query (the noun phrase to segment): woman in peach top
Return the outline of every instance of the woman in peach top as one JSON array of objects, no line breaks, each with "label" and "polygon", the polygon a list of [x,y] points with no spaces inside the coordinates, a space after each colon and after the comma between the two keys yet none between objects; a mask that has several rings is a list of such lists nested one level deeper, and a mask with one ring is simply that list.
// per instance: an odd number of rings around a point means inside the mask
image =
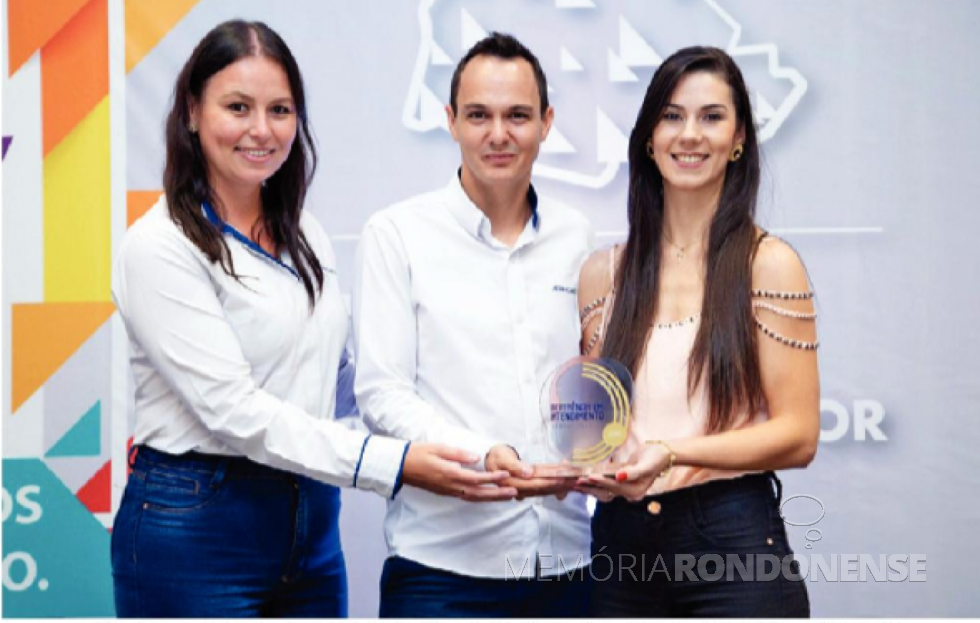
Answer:
[{"label": "woman in peach top", "polygon": [[760,175],[760,156],[747,89],[736,63],[720,49],[695,47],[678,51],[658,68],[643,102],[629,142],[629,232],[626,244],[595,253],[583,267],[580,282],[584,353],[611,358],[624,364],[634,376],[634,411],[628,441],[618,452],[614,479],[597,475],[580,481],[579,488],[600,500],[593,521],[593,616],[809,616],[809,601],[788,543],[779,508],[782,490],[772,470],[807,466],[815,455],[819,433],[819,389],[813,297],[803,263],[792,248],[756,227],[754,219]]}]

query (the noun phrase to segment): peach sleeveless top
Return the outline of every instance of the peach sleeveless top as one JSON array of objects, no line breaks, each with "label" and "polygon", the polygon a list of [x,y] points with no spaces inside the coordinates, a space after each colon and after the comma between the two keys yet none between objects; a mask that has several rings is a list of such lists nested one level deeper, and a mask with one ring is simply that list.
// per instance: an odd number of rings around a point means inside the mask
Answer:
[{"label": "peach sleeveless top", "polygon": [[[655,325],[651,333],[634,381],[632,414],[627,440],[614,454],[613,460],[624,461],[648,440],[670,441],[707,435],[708,397],[704,380],[688,397],[688,361],[700,323],[699,315],[675,322]],[[657,494],[715,480],[735,478],[750,472],[723,470],[677,465],[665,477],[657,478],[648,493]],[[584,352],[589,353],[606,330],[615,296],[614,289],[605,299],[606,303],[587,311],[602,313],[599,328]],[[740,419],[731,429],[745,428],[767,419],[768,415],[764,407],[760,412]],[[615,283],[616,247],[611,247],[609,261],[611,283]]]},{"label": "peach sleeveless top", "polygon": [[[707,435],[707,392],[703,381],[688,397],[688,359],[700,324],[697,317],[667,325],[657,325],[651,333],[644,357],[639,366],[634,383],[632,420],[626,442],[617,451],[616,460],[624,460],[648,440],[676,440]],[[660,493],[719,479],[734,478],[747,473],[688,466],[676,466],[665,476],[656,480],[650,490],[650,494]],[[763,410],[751,417],[744,417],[732,429],[744,428],[767,418],[767,413]]]}]

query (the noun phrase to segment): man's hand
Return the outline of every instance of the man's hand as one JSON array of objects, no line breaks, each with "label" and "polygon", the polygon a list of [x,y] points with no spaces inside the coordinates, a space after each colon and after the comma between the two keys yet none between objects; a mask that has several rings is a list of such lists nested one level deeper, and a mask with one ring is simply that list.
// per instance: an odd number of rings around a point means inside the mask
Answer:
[{"label": "man's hand", "polygon": [[500,482],[501,486],[513,487],[517,491],[516,498],[522,500],[528,497],[555,495],[559,500],[563,500],[576,484],[576,478],[549,478],[534,477],[534,469],[521,461],[513,448],[504,444],[498,444],[489,451],[485,460],[485,467],[488,472],[505,471],[510,476]]},{"label": "man's hand", "polygon": [[519,491],[505,482],[509,475],[507,471],[492,470],[488,467],[484,473],[465,467],[478,461],[479,457],[465,451],[440,444],[412,443],[409,447],[403,467],[402,478],[404,483],[441,495],[461,498],[467,501],[478,502],[489,502],[513,499]]}]

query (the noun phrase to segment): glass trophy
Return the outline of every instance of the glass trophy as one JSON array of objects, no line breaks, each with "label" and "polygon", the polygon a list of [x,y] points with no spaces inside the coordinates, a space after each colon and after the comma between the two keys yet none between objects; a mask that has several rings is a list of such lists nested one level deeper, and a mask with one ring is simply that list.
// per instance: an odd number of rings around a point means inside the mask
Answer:
[{"label": "glass trophy", "polygon": [[540,401],[550,463],[535,466],[535,476],[560,478],[581,476],[588,473],[593,466],[609,458],[615,450],[625,442],[631,414],[633,383],[630,373],[623,365],[611,359],[591,357],[576,357],[563,364],[550,374],[542,389]]}]

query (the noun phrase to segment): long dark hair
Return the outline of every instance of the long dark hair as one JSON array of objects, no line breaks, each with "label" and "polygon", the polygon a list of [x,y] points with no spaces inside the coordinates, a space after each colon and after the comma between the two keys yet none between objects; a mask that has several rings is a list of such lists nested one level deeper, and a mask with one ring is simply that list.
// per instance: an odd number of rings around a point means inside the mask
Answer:
[{"label": "long dark hair", "polygon": [[262,186],[263,226],[277,248],[287,251],[294,261],[296,271],[308,294],[311,310],[323,285],[323,270],[299,225],[306,193],[316,167],[316,153],[308,121],[304,87],[297,62],[281,37],[263,23],[232,20],[216,26],[198,44],[178,76],[173,95],[173,106],[166,123],[166,158],[164,185],[171,218],[190,240],[214,263],[219,263],[228,274],[237,277],[228,247],[221,232],[202,214],[201,205],[206,201],[216,206],[220,203],[209,183],[208,166],[197,135],[189,130],[191,102],[200,102],[206,83],[213,75],[244,57],[260,55],[278,63],[287,76],[298,118],[298,134],[284,163]]},{"label": "long dark hair", "polygon": [[711,222],[707,250],[707,266],[700,325],[688,362],[690,397],[706,374],[708,396],[708,433],[729,429],[740,416],[757,412],[763,400],[756,339],[751,307],[751,266],[758,244],[754,221],[760,178],[760,156],[749,96],[740,69],[724,51],[708,47],[691,47],[677,51],[658,68],[648,88],[629,141],[628,238],[615,279],[616,296],[602,355],[621,361],[635,375],[643,357],[657,311],[664,218],[663,176],[647,153],[647,144],[682,76],[703,71],[718,76],[729,85],[739,128],[744,132],[743,157],[727,165],[719,204]]}]

